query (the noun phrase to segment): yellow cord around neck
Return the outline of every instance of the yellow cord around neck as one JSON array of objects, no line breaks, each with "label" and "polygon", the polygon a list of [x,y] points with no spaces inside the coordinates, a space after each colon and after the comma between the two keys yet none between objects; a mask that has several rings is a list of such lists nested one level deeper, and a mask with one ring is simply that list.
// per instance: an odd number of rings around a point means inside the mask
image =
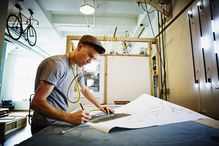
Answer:
[{"label": "yellow cord around neck", "polygon": [[[80,101],[80,92],[78,84],[78,68],[76,68],[76,70],[77,74],[75,76],[74,71],[74,65],[72,68],[73,78],[70,84],[69,85],[67,92],[67,100],[71,103],[78,103],[76,102]],[[70,100],[69,97],[69,93],[70,89],[73,84],[73,83],[75,79],[75,86],[78,93],[78,96],[76,100],[74,101]]]}]

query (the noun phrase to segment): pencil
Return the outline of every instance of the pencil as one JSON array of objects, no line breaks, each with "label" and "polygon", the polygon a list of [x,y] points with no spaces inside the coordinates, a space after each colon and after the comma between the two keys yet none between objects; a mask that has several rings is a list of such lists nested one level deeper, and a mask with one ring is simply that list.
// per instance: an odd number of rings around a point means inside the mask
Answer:
[{"label": "pencil", "polygon": [[79,103],[81,107],[82,110],[84,110],[84,109],[81,103]]}]

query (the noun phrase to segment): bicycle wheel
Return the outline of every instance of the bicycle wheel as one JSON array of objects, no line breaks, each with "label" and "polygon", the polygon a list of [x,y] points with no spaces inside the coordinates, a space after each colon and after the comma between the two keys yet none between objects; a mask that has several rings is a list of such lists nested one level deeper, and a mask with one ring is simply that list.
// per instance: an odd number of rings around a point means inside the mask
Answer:
[{"label": "bicycle wheel", "polygon": [[27,37],[28,43],[32,46],[34,46],[36,43],[37,39],[37,35],[35,30],[33,26],[31,24],[29,27],[28,25],[27,33]]},{"label": "bicycle wheel", "polygon": [[20,19],[16,16],[17,15],[11,14],[7,17],[7,22],[6,26],[8,34],[9,34],[9,36],[15,40],[17,40],[21,37],[22,33],[22,28],[21,24],[22,26]]}]

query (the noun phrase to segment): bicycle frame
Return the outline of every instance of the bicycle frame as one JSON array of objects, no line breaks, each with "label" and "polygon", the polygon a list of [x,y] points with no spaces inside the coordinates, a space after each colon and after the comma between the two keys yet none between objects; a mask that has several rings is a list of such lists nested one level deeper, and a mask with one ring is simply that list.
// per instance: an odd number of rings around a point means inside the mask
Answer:
[{"label": "bicycle frame", "polygon": [[[12,38],[16,40],[18,40],[22,35],[26,41],[27,40],[30,45],[33,46],[36,44],[37,36],[36,31],[33,26],[32,23],[34,21],[36,21],[37,26],[39,23],[39,21],[33,18],[33,14],[34,14],[32,10],[30,9],[28,9],[30,16],[28,17],[22,14],[22,7],[17,3],[16,2],[15,7],[19,10],[18,14],[9,14],[9,15],[7,19],[7,28],[9,35]],[[25,20],[23,23],[23,19],[25,18]],[[24,0],[20,0],[17,2],[22,1]],[[11,23],[11,22],[13,22],[12,26]],[[17,36],[14,35],[18,34],[17,35]],[[25,24],[25,29],[24,27]]]},{"label": "bicycle frame", "polygon": [[[32,26],[31,20],[32,22],[33,20],[37,22],[37,24],[39,24],[38,20],[34,19],[33,18],[32,13],[29,18],[24,15],[21,13],[21,9],[19,8],[18,7],[19,11],[19,12],[17,16],[20,20],[21,22],[21,33],[24,34],[25,34],[26,30],[31,26]],[[23,24],[22,22],[23,22],[22,16],[26,18],[27,18],[26,24],[27,22],[27,26],[24,30]]]}]

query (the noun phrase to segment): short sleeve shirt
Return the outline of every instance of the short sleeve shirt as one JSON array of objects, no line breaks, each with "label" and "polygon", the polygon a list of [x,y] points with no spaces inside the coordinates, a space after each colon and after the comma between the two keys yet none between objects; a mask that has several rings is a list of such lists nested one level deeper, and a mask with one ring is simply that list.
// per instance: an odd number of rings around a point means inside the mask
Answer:
[{"label": "short sleeve shirt", "polygon": [[[83,72],[82,71],[79,67],[75,65],[72,69],[69,59],[67,55],[56,55],[58,56],[53,56],[48,58],[43,61],[42,61],[37,70],[37,72],[35,80],[35,92],[40,82],[41,81],[45,81],[53,85],[60,90],[63,94],[67,96],[67,92],[73,78],[78,74],[78,75],[77,79],[78,83],[84,82]],[[55,90],[53,90],[47,98],[48,103],[56,108],[66,111],[67,107],[68,107],[68,103],[67,99],[63,97]],[[35,111],[32,120],[32,122],[36,125],[49,125],[56,120],[52,119],[51,119],[44,116],[36,112]],[[74,91],[74,86],[71,86],[69,94],[70,95],[72,96]]]}]

